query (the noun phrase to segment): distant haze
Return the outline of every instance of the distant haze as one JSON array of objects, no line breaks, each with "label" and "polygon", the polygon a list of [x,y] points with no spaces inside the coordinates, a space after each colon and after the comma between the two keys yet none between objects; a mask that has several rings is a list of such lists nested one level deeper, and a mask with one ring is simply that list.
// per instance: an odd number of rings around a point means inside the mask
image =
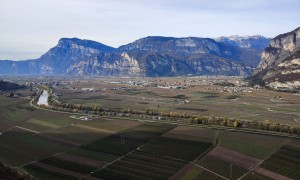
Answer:
[{"label": "distant haze", "polygon": [[37,58],[55,45],[61,37],[75,37],[94,40],[110,46],[117,47],[143,37],[156,35],[161,36],[188,37],[188,36],[201,37],[215,37],[235,35],[254,35],[259,34],[268,37],[272,37],[292,30],[300,26],[300,0],[294,0],[57,0],[56,0],[1,0],[0,7],[0,59],[20,60],[24,59]]}]

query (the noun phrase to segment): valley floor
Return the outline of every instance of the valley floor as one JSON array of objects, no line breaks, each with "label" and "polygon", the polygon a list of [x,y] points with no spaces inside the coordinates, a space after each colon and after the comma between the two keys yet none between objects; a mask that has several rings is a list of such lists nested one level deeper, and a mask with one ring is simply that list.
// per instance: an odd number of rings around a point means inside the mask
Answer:
[{"label": "valley floor", "polygon": [[[30,98],[25,98],[34,93],[29,89],[22,89],[15,92],[21,94],[21,98],[9,98],[0,93],[0,161],[34,176],[40,179],[77,179],[81,178],[92,179],[169,179],[273,179],[277,177],[284,179],[299,179],[300,143],[298,139],[207,128],[140,120],[136,121],[119,117],[106,117],[96,116],[89,120],[83,120],[67,113],[58,113],[35,108],[29,105]],[[276,122],[278,117],[284,117],[279,121],[297,125],[300,122],[288,119],[292,117],[299,118],[297,110],[299,103],[299,96],[265,90],[255,90],[251,92],[230,93],[211,89],[222,88],[215,86],[185,87],[184,89],[171,89],[151,87],[134,86],[116,83],[106,83],[99,80],[95,81],[88,80],[77,82],[66,82],[55,83],[53,90],[62,101],[70,102],[79,101],[84,104],[99,104],[108,106],[146,109],[157,109],[161,111],[176,110],[183,112],[209,114],[213,112],[217,115],[228,116],[241,114],[245,119],[252,118],[249,113],[258,114],[258,119],[273,113],[276,119],[269,119]],[[82,88],[96,88],[96,92],[83,91]],[[165,79],[169,83],[177,83],[177,79]],[[231,112],[226,112],[237,108],[243,109]],[[277,109],[276,113],[268,110]],[[189,102],[182,103],[185,99]],[[219,111],[222,106],[224,111]]]}]

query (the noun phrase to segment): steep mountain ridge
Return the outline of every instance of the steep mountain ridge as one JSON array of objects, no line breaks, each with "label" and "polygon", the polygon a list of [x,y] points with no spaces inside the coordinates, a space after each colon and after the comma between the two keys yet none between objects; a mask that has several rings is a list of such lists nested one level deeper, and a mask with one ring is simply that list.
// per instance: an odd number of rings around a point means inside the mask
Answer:
[{"label": "steep mountain ridge", "polygon": [[179,53],[187,55],[196,54],[208,54],[240,62],[247,66],[256,66],[259,62],[261,54],[261,50],[246,48],[241,48],[237,46],[230,44],[222,42],[216,42],[215,40],[208,38],[200,38],[194,37],[180,38],[166,37],[152,36],[148,36],[150,37],[143,38],[126,45],[122,46],[117,49],[120,51],[129,51],[136,50],[153,51],[161,53],[170,52]]},{"label": "steep mountain ridge", "polygon": [[83,40],[76,38],[63,38],[59,40],[58,44],[39,58],[34,60],[20,61],[0,61],[0,74],[15,75],[19,74],[54,75],[84,75],[107,76],[174,76],[197,75],[237,75],[246,76],[252,73],[253,69],[258,63],[261,50],[251,48],[243,48],[222,42],[216,42],[215,40],[207,38],[198,38],[194,37],[182,38],[152,36],[143,38],[118,48],[114,48],[91,40]]},{"label": "steep mountain ridge", "polygon": [[287,33],[276,36],[265,49],[262,54],[261,61],[257,68],[254,72],[253,76],[261,78],[271,87],[277,89],[289,89],[300,88],[300,27]]}]

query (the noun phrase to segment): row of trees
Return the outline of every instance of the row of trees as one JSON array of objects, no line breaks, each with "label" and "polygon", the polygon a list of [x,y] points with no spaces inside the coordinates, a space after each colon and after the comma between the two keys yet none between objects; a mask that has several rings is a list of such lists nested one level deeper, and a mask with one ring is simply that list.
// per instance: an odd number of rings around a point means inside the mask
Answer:
[{"label": "row of trees", "polygon": [[[171,112],[160,112],[147,109],[145,111],[129,109],[117,109],[105,108],[98,106],[88,106],[77,104],[65,103],[58,101],[56,97],[52,95],[52,91],[48,89],[49,95],[48,104],[49,102],[50,106],[43,106],[43,108],[62,111],[73,112],[78,113],[76,112],[101,115],[120,116],[124,116],[138,118],[151,119],[168,120],[178,122],[191,124],[214,125],[235,128],[245,128],[281,132],[300,135],[300,127],[291,125],[286,125],[275,122],[272,122],[268,120],[262,121],[242,121],[237,119],[233,119],[225,117],[219,117],[211,116],[213,117],[205,116],[201,115],[197,116],[185,113]],[[39,97],[40,93],[36,96]]]}]

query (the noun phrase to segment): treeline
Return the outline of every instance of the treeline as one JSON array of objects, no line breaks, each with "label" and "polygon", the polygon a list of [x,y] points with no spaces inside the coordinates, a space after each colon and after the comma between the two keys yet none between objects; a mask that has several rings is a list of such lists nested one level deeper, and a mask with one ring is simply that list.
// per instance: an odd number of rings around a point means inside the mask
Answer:
[{"label": "treeline", "polygon": [[49,95],[48,102],[49,106],[42,105],[40,106],[47,109],[77,113],[82,113],[98,115],[118,116],[122,117],[122,116],[142,119],[163,120],[167,120],[176,122],[180,123],[191,124],[214,125],[225,127],[238,128],[245,128],[261,130],[265,130],[300,135],[300,127],[297,126],[281,124],[276,122],[272,122],[268,120],[262,121],[255,121],[257,120],[249,121],[245,121],[224,117],[219,117],[198,115],[193,115],[185,113],[171,112],[160,112],[147,109],[145,111],[129,109],[117,109],[105,108],[98,106],[87,106],[79,104],[64,103],[57,100],[57,98],[52,95],[52,91],[48,89]]},{"label": "treeline", "polygon": [[37,103],[39,99],[40,95],[44,92],[41,90],[39,90],[35,95],[32,100],[32,104],[37,105]]},{"label": "treeline", "polygon": [[258,76],[260,75],[254,75],[256,76],[251,76],[244,79],[247,81],[248,81],[249,86],[253,86],[252,87],[256,85],[259,85],[261,87],[266,87],[266,84],[264,80],[260,77]]}]

